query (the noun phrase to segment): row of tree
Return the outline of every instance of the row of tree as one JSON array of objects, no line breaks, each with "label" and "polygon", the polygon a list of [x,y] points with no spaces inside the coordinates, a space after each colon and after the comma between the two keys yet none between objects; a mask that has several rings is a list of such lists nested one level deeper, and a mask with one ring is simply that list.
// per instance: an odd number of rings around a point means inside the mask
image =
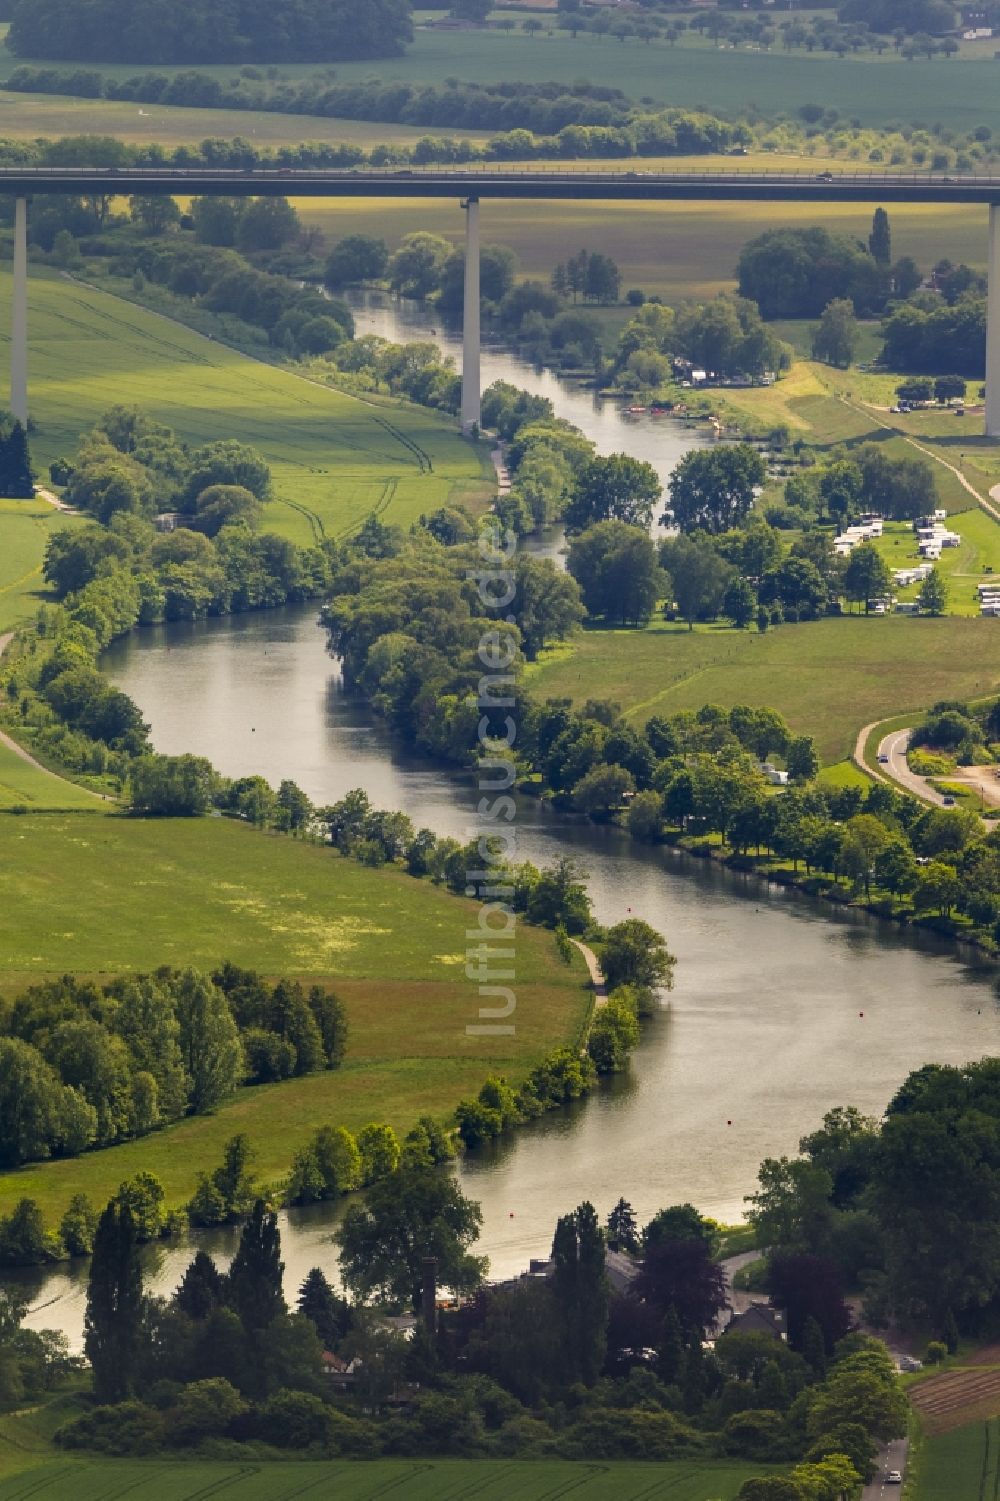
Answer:
[{"label": "row of tree", "polygon": [[0,1040],[0,1161],[6,1168],[50,1156],[68,1156],[144,1134],[186,1116],[212,1111],[241,1083],[255,1084],[335,1067],[343,1060],[347,1036],[346,1010],[337,997],[318,984],[307,992],[296,982],[269,982],[228,962],[213,974],[162,969],[154,974],[119,978],[102,986],[68,976],[30,988],[4,1007]]}]

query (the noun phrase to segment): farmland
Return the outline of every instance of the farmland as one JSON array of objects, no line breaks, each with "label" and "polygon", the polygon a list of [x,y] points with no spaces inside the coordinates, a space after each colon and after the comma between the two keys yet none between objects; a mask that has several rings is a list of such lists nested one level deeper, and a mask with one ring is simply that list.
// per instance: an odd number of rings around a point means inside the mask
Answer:
[{"label": "farmland", "polygon": [[[1000,1416],[1000,1365],[987,1363],[1000,1353],[994,1345],[981,1352],[979,1358],[932,1375],[913,1384],[909,1390],[911,1404],[918,1415],[924,1433],[930,1436],[955,1433],[955,1445],[963,1450],[976,1449],[976,1426],[980,1436],[980,1445],[988,1451],[992,1447],[992,1468],[997,1469],[996,1441],[1000,1434],[1000,1426],[996,1421]],[[969,1496],[977,1494],[970,1489]],[[956,1496],[965,1492],[955,1491]]]},{"label": "farmland", "polygon": [[84,1463],[70,1459],[13,1476],[0,1484],[0,1501],[62,1501],[70,1491],[76,1501],[115,1501],[120,1496],[141,1494],[143,1501],[191,1501],[208,1495],[223,1498],[239,1496],[240,1501],[289,1501],[304,1495],[336,1494],[338,1501],[371,1501],[391,1493],[405,1495],[408,1501],[504,1501],[512,1495],[519,1501],[553,1501],[571,1492],[575,1501],[604,1501],[611,1487],[620,1501],[732,1501],[745,1478],[763,1472],[759,1467],[734,1462],[614,1463],[582,1463],[562,1461],[390,1461],[270,1464],[193,1462],[181,1464],[123,1462]]},{"label": "farmland", "polygon": [[518,1080],[551,1048],[579,1036],[589,1004],[582,963],[563,964],[548,933],[525,927],[518,939],[518,1025],[513,1038],[469,1037],[465,1026],[477,1020],[477,993],[465,975],[466,928],[475,906],[396,871],[373,871],[318,846],[260,833],[228,820],[136,820],[120,814],[31,815],[0,819],[0,989],[8,994],[49,974],[148,970],[162,964],[210,968],[228,955],[267,974],[330,978],[348,1007],[351,1029],[348,1057],[342,1069],[241,1092],[215,1115],[189,1118],[178,1126],[111,1150],[23,1169],[0,1177],[0,1213],[25,1194],[37,1199],[48,1219],[60,1212],[73,1192],[84,1191],[102,1203],[122,1179],[144,1167],[160,1176],[172,1204],[189,1197],[197,1170],[218,1160],[227,1137],[245,1130],[257,1151],[261,1174],[272,1181],[287,1169],[293,1153],[319,1125],[333,1121],[354,1128],[380,1117],[405,1130],[423,1112],[441,1116],[498,1068]]},{"label": "farmland", "polygon": [[995,1495],[1000,1484],[1000,1422],[995,1417],[969,1424],[929,1439],[921,1448],[915,1486],[907,1494],[911,1501],[954,1501],[968,1497],[972,1501],[987,1501]]},{"label": "farmland", "polygon": [[[302,377],[246,357],[220,343],[140,307],[81,284],[43,274],[31,278],[29,324],[32,409],[37,428],[32,440],[37,468],[74,449],[80,435],[113,403],[139,404],[193,445],[231,436],[259,448],[272,466],[275,497],[265,521],[268,528],[306,545],[319,534],[338,536],[354,529],[374,510],[386,521],[407,524],[445,502],[454,491],[475,492],[483,471],[477,450],[456,434],[453,420],[408,404],[374,404],[315,384]],[[0,329],[8,327],[10,277],[0,275]],[[19,545],[24,553],[41,560],[36,539]]]},{"label": "farmland", "polygon": [[648,717],[717,702],[727,707],[738,702],[771,705],[783,713],[797,732],[814,735],[822,761],[833,764],[850,755],[858,729],[870,721],[925,706],[939,698],[984,695],[1000,685],[1000,635],[991,622],[953,617],[917,620],[896,616],[881,618],[843,617],[787,626],[759,635],[720,626],[699,627],[690,633],[686,626],[659,621],[643,631],[589,630],[571,645],[554,649],[529,670],[529,685],[538,698],[566,696],[580,703],[591,697],[619,701],[633,723],[642,724]]}]

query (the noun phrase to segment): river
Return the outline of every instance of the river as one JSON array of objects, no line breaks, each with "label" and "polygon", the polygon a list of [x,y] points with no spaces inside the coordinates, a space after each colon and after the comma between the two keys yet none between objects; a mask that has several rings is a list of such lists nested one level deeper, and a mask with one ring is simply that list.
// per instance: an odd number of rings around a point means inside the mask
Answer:
[{"label": "river", "polygon": [[[604,1215],[621,1194],[632,1201],[641,1221],[667,1203],[687,1200],[724,1221],[739,1219],[763,1156],[794,1152],[799,1138],[833,1105],[850,1103],[879,1114],[908,1071],[930,1060],[957,1064],[1000,1049],[1000,1020],[993,968],[940,942],[664,851],[638,846],[618,831],[581,825],[523,800],[516,825],[520,856],[543,865],[567,850],[585,867],[597,917],[607,923],[635,913],[663,932],[678,959],[676,988],[663,1012],[647,1025],[629,1073],[565,1113],[548,1116],[492,1151],[467,1157],[457,1169],[464,1188],[484,1206],[483,1250],[495,1275],[512,1274],[549,1249],[555,1217],[588,1196]],[[328,803],[361,785],[376,806],[400,809],[439,833],[464,836],[471,823],[472,790],[445,770],[411,757],[343,686],[311,606],[141,631],[115,644],[103,665],[142,708],[158,751],[206,754],[224,774],[294,778],[317,803]],[[669,464],[669,444],[691,445],[679,424],[642,420],[623,433],[619,416],[594,407],[590,396],[556,387],[563,412],[600,441]],[[331,1235],[338,1210],[322,1205],[282,1217],[287,1287],[292,1293],[313,1264],[336,1272]],[[85,1267],[24,1279],[36,1296],[31,1325],[62,1328],[78,1343],[81,1329]],[[191,1252],[188,1245],[149,1252],[152,1283],[161,1293],[173,1289]],[[551,378],[491,350],[486,376],[547,387]],[[229,1231],[196,1236],[197,1242],[227,1254],[234,1240]],[[402,337],[402,312],[373,325],[361,328]]]}]

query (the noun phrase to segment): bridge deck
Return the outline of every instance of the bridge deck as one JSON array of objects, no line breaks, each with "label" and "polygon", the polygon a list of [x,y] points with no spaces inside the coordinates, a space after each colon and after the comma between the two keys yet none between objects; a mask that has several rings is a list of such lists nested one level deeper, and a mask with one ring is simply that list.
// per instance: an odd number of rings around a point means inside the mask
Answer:
[{"label": "bridge deck", "polygon": [[203,195],[325,197],[378,197],[636,201],[706,200],[795,202],[962,203],[1000,204],[1000,176],[881,174],[854,172],[761,172],[667,173],[630,169],[625,171],[513,170],[491,167],[448,170],[387,170],[99,168],[21,166],[0,168],[0,193],[148,194],[159,193]]}]

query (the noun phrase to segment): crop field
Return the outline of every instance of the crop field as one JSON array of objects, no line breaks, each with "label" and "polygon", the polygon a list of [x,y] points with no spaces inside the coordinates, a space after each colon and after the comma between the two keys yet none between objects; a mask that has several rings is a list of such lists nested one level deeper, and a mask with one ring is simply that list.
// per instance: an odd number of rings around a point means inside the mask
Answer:
[{"label": "crop field", "polygon": [[[553,32],[536,39],[517,31],[508,36],[495,30],[451,32],[419,29],[404,57],[337,64],[337,79],[347,82],[378,76],[384,80],[433,83],[452,77],[481,82],[595,79],[636,99],[646,98],[688,108],[716,108],[735,115],[759,107],[763,101],[780,101],[780,110],[792,114],[804,104],[835,105],[843,119],[857,118],[866,126],[902,121],[941,121],[951,128],[966,130],[991,119],[995,104],[995,69],[989,46],[985,56],[973,49],[959,60],[906,61],[890,52],[881,57],[865,53],[845,61],[829,55],[720,48],[692,34],[674,48],[664,41],[644,42]],[[282,65],[285,78],[316,73],[315,64]],[[125,77],[138,71],[134,62],[101,67],[103,72]],[[238,73],[238,66],[207,65],[201,70],[221,77]],[[32,59],[15,58],[0,51],[0,72]]]},{"label": "crop field", "polygon": [[296,1501],[300,1497],[336,1496],[338,1501],[372,1501],[390,1495],[406,1496],[406,1501],[487,1501],[555,1501],[571,1492],[575,1501],[603,1501],[612,1491],[618,1501],[732,1501],[745,1479],[764,1472],[760,1467],[733,1462],[593,1463],[562,1461],[403,1461],[270,1463],[166,1462],[85,1462],[67,1460],[36,1468],[0,1482],[0,1501],[62,1501],[70,1493],[76,1501],[112,1501],[141,1494],[143,1501],[199,1501],[210,1494],[214,1498],[239,1497],[239,1501]]},{"label": "crop field", "polygon": [[582,960],[563,964],[547,931],[525,926],[517,935],[517,1034],[508,1038],[468,1036],[466,1026],[478,1022],[478,992],[465,973],[466,934],[475,906],[397,871],[372,871],[321,846],[261,833],[229,820],[140,820],[121,815],[32,815],[0,818],[0,989],[8,995],[50,973],[102,974],[152,969],[161,964],[209,969],[226,957],[269,974],[329,979],[348,1006],[351,1029],[347,1060],[341,1069],[262,1088],[244,1089],[214,1115],[197,1117],[131,1144],[0,1175],[0,1214],[24,1193],[39,1200],[47,1217],[60,1213],[73,1192],[84,1190],[101,1203],[127,1175],[146,1167],[162,1178],[172,1204],[189,1197],[197,1170],[220,1158],[223,1142],[238,1130],[251,1136],[265,1180],[281,1176],[296,1149],[324,1122],[357,1128],[376,1117],[405,1130],[420,1113],[444,1114],[496,1069],[519,1079],[551,1048],[579,1037],[590,1004]]},{"label": "crop field", "polygon": [[[871,226],[871,208],[847,204],[794,205],[679,202],[609,205],[599,202],[483,202],[480,215],[484,241],[508,245],[517,253],[520,275],[547,280],[555,264],[580,247],[611,255],[621,267],[624,287],[638,286],[671,302],[733,288],[735,267],[742,245],[768,229],[821,224],[833,232],[864,239]],[[422,228],[457,241],[464,231],[457,201],[370,198],[295,201],[303,221],[320,227],[330,244],[350,233],[378,234],[393,246],[406,234]],[[894,206],[890,211],[894,254],[909,254],[925,269],[944,257],[982,268],[986,258],[986,210],[974,205],[954,208],[914,204]],[[801,160],[768,157],[770,168],[812,169]],[[712,170],[720,161],[701,157],[698,170]]]},{"label": "crop field", "polygon": [[42,574],[42,564],[49,536],[67,527],[80,524],[76,518],[61,513],[45,502],[0,499],[0,632],[34,613],[49,596]]},{"label": "crop field", "polygon": [[[996,1440],[1000,1435],[1000,1425],[987,1420],[1000,1418],[1000,1367],[969,1366],[950,1369],[913,1384],[908,1391],[911,1404],[919,1416],[923,1430],[929,1435],[948,1433],[974,1423],[983,1425],[980,1431],[984,1448],[993,1439],[993,1469],[997,1468]],[[953,1495],[975,1495],[974,1491],[964,1492],[956,1490]]]},{"label": "crop field", "polygon": [[821,759],[832,765],[851,754],[857,731],[868,722],[931,705],[937,699],[987,694],[1000,684],[1000,632],[995,621],[946,616],[938,619],[846,617],[780,627],[760,635],[719,625],[699,627],[690,633],[685,625],[657,622],[644,631],[587,630],[571,645],[555,648],[528,670],[531,690],[537,697],[604,698],[619,702],[632,722],[641,724],[650,716],[713,703],[771,705],[783,713],[797,732],[814,735]]},{"label": "crop field", "polygon": [[927,1439],[920,1450],[915,1483],[906,1495],[914,1501],[991,1501],[1000,1489],[1000,1422],[994,1419],[973,1423]]},{"label": "crop field", "polygon": [[[106,292],[46,274],[33,275],[29,284],[29,359],[32,411],[38,428],[31,441],[37,469],[75,449],[79,435],[114,403],[139,404],[193,445],[231,436],[258,447],[272,465],[275,497],[264,524],[299,543],[350,532],[374,511],[388,521],[407,524],[445,502],[454,490],[474,490],[483,473],[478,450],[457,434],[454,420],[408,404],[372,404],[239,354],[216,341]],[[11,278],[1,275],[0,288],[0,359],[6,358]]]}]

